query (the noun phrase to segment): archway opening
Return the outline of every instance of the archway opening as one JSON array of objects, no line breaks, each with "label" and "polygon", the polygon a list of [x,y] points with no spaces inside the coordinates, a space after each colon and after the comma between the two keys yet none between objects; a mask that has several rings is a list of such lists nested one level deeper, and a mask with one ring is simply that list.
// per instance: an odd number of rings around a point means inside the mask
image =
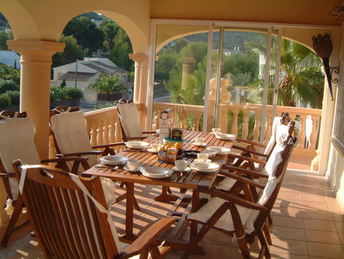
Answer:
[{"label": "archway opening", "polygon": [[153,114],[157,125],[160,112],[167,108],[172,110],[172,116],[176,127],[209,130],[214,127],[241,137],[266,143],[271,135],[273,118],[283,112],[288,112],[297,123],[299,140],[295,157],[303,157],[294,164],[296,169],[310,169],[311,161],[315,157],[318,143],[324,85],[324,77],[321,60],[311,49],[295,41],[283,37],[278,31],[270,30],[229,29],[225,28],[219,29],[213,28],[210,39],[206,28],[199,26],[170,26],[170,31],[166,30],[165,25],[157,25],[157,45],[153,102]]},{"label": "archway opening", "polygon": [[64,28],[60,41],[65,43],[65,47],[64,52],[53,55],[51,92],[51,105],[78,105],[84,110],[90,110],[102,107],[112,106],[114,102],[122,98],[131,99],[133,90],[133,76],[134,68],[133,61],[129,59],[129,54],[132,53],[132,46],[129,38],[126,32],[114,21],[105,16],[100,13],[91,12],[74,17]]},{"label": "archway opening", "polygon": [[7,20],[4,15],[0,13],[0,110],[6,110],[17,111],[19,110],[20,90],[20,65],[19,56],[16,52],[8,50],[7,41],[13,39],[13,34],[10,26]]}]

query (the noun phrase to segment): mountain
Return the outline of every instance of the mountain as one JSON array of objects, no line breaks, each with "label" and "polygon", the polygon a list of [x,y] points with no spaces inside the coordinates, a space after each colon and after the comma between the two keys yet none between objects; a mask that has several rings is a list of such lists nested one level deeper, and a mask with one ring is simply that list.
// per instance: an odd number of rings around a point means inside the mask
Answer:
[{"label": "mountain", "polygon": [[[239,47],[240,51],[245,49],[245,42],[251,41],[264,40],[265,37],[264,34],[252,32],[230,31],[225,31],[224,34],[224,49],[233,50],[237,50]],[[192,35],[185,37],[187,40],[194,41],[198,41],[207,42],[208,40],[208,33],[197,33],[199,34]],[[219,43],[220,33],[218,32],[214,32],[213,37],[213,48],[217,50]]]}]

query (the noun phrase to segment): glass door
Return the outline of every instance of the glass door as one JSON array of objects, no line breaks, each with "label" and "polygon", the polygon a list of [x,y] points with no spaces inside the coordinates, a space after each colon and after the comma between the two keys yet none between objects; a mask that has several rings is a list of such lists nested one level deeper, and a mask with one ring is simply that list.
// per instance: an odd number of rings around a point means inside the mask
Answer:
[{"label": "glass door", "polygon": [[221,27],[214,30],[220,35],[216,36],[218,45],[214,45],[214,49],[217,49],[217,54],[210,59],[212,69],[207,80],[209,83],[210,89],[208,99],[208,107],[205,113],[211,122],[208,122],[208,130],[212,127],[220,127],[222,131],[235,134],[242,138],[246,138],[264,142],[270,134],[273,117],[275,113],[275,106],[277,98],[275,96],[274,85],[278,84],[279,66],[277,48],[279,40],[278,36],[274,36],[272,30],[254,30],[226,28]]}]

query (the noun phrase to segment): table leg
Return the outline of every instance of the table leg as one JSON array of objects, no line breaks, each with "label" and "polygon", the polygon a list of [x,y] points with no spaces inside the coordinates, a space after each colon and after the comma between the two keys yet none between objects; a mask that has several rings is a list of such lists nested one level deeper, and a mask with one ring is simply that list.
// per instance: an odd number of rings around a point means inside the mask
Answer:
[{"label": "table leg", "polygon": [[132,183],[126,183],[127,198],[126,201],[126,226],[125,235],[121,238],[128,240],[133,240],[135,239],[135,235],[133,233],[133,227],[134,207],[134,202],[135,204],[134,195],[134,184]]},{"label": "table leg", "polygon": [[191,212],[195,212],[201,208],[204,204],[208,202],[208,199],[204,198],[201,199],[199,190],[193,190],[192,197]]},{"label": "table leg", "polygon": [[166,186],[162,186],[162,191],[160,195],[154,198],[154,200],[162,202],[169,202],[176,201],[179,197],[175,195],[171,194],[168,193],[168,189],[170,189]]}]

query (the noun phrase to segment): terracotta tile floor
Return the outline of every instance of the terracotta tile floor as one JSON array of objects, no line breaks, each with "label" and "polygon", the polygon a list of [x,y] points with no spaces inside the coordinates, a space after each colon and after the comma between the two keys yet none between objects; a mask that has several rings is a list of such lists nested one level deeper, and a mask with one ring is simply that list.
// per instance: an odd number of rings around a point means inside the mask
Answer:
[{"label": "terracotta tile floor", "polygon": [[[273,244],[270,249],[273,258],[318,259],[323,258],[344,259],[344,211],[338,207],[335,200],[326,183],[324,178],[310,174],[303,174],[292,170],[287,174],[278,199],[272,212],[273,221],[274,223],[272,231]],[[173,205],[154,202],[151,198],[160,193],[160,188],[155,188],[144,186],[137,186],[136,193],[142,212],[135,211],[135,232],[137,233],[152,222],[163,216],[172,209]],[[206,249],[207,256],[190,256],[191,259],[196,258],[241,258],[236,245],[231,238],[220,232],[213,230],[207,234],[206,238],[202,242],[202,246]],[[28,242],[31,237],[27,237],[18,240],[7,249],[0,251],[0,258],[44,258],[41,252],[38,248],[33,248]],[[124,219],[121,214],[126,206],[124,201],[116,207],[113,213],[114,219],[118,222],[117,226],[120,232],[124,229],[123,221]],[[24,257],[20,256],[15,253],[15,249],[21,249],[29,252],[29,257]],[[172,252],[166,257],[170,259],[181,258],[182,254],[177,252]],[[255,246],[251,250],[256,251]]]}]

